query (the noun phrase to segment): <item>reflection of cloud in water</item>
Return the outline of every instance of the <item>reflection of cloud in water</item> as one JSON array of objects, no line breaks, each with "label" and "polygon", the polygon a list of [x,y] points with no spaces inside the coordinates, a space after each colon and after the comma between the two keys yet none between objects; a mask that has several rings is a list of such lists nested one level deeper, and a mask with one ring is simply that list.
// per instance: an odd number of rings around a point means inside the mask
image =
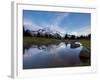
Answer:
[{"label": "reflection of cloud in water", "polygon": [[79,54],[82,48],[82,46],[81,46],[77,48],[70,48],[71,45],[70,44],[66,44],[63,42],[57,45],[52,44],[50,45],[38,45],[40,46],[36,45],[32,45],[29,49],[25,49],[24,52],[23,58],[24,62],[24,67],[27,68],[32,67],[30,68],[36,67],[34,66],[40,67],[40,65],[43,65],[45,67],[49,67],[46,65],[54,66],[58,66],[56,65],[60,66],[63,65],[64,67],[64,65],[68,66],[77,65],[75,64],[80,64],[80,61]]},{"label": "reflection of cloud in water", "polygon": [[37,54],[41,54],[39,53],[43,54],[46,53],[49,54],[47,53],[52,54],[57,54],[62,51],[67,52],[65,53],[71,52],[75,52],[76,49],[76,53],[78,51],[79,53],[82,48],[82,46],[78,48],[72,49],[70,48],[70,44],[67,44],[67,45],[63,42],[61,43],[58,45],[51,45],[47,46],[43,45],[39,46],[35,45],[32,45],[31,48],[27,49],[24,50],[24,58],[25,56],[28,57],[35,56]]},{"label": "reflection of cloud in water", "polygon": [[30,57],[37,54],[38,53],[42,52],[42,50],[40,50],[37,48],[29,48],[27,51],[25,48],[25,55],[23,56],[28,57]]},{"label": "reflection of cloud in water", "polygon": [[62,44],[61,42],[58,46],[61,48],[66,48],[66,44],[62,42]]}]

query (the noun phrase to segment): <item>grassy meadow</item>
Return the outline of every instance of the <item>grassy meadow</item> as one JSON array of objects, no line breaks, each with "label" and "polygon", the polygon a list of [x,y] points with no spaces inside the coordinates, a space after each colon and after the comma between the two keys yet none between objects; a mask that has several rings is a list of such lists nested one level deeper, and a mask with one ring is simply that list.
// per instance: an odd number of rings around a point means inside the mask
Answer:
[{"label": "grassy meadow", "polygon": [[83,46],[84,46],[90,49],[91,47],[91,40],[89,39],[80,39],[79,42],[81,42]]},{"label": "grassy meadow", "polygon": [[31,44],[37,44],[44,45],[49,44],[53,44],[61,42],[61,40],[49,38],[37,37],[24,37],[23,39],[23,43],[24,45]]},{"label": "grassy meadow", "polygon": [[36,44],[43,45],[52,44],[61,43],[59,42],[64,42],[68,43],[68,41],[70,42],[73,41],[78,41],[82,43],[82,45],[88,48],[92,47],[91,46],[91,42],[90,39],[84,39],[74,40],[66,40],[56,39],[50,38],[36,37],[23,37],[23,45]]}]

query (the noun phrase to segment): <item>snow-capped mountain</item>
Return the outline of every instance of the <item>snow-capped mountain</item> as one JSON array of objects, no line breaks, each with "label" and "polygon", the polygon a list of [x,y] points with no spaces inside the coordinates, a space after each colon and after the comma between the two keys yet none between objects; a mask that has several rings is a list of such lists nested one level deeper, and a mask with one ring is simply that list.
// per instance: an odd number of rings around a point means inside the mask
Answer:
[{"label": "snow-capped mountain", "polygon": [[41,28],[36,30],[32,30],[31,28],[31,30],[27,29],[25,29],[25,31],[29,30],[27,31],[33,36],[41,35],[42,36],[49,35],[47,36],[51,35],[49,36],[61,37],[61,33],[59,31],[50,29],[49,27],[44,27],[46,28]]}]

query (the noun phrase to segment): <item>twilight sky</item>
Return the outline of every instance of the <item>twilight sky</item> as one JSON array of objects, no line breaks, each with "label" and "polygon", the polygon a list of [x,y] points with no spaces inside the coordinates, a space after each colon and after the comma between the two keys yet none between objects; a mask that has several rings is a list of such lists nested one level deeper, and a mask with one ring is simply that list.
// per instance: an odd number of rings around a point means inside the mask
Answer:
[{"label": "twilight sky", "polygon": [[23,25],[25,25],[25,29],[34,30],[42,29],[43,28],[48,27],[53,31],[58,31],[62,33],[62,35],[66,34],[67,33],[77,35],[86,35],[90,33],[91,31],[91,14],[89,13],[77,13],[73,12],[75,13],[71,12],[73,13],[69,12],[59,12],[43,11],[37,11],[27,10],[23,10]]}]

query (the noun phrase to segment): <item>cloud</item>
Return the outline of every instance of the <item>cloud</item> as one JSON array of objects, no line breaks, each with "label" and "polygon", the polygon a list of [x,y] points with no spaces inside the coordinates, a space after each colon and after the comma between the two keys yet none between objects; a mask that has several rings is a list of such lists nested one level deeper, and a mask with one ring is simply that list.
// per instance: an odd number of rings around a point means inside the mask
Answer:
[{"label": "cloud", "polygon": [[60,13],[62,14],[58,14],[54,20],[52,20],[52,25],[51,23],[50,27],[53,31],[57,31],[61,32],[61,36],[64,36],[66,32],[65,31],[60,25],[61,24],[63,19],[66,17],[68,17],[70,13]]},{"label": "cloud", "polygon": [[78,36],[78,32],[71,32],[70,35],[73,35]]},{"label": "cloud", "polygon": [[62,13],[58,15],[56,15],[58,16],[54,19],[52,24],[55,26],[59,26],[64,18],[69,16],[70,13]]},{"label": "cloud", "polygon": [[87,35],[91,33],[91,29],[90,26],[86,26],[75,30],[69,33],[77,36],[83,35]]},{"label": "cloud", "polygon": [[25,23],[23,23],[26,31],[27,29],[31,30],[37,30],[42,28],[43,27],[36,24],[36,23],[30,20],[26,19],[25,18],[23,22]]}]

